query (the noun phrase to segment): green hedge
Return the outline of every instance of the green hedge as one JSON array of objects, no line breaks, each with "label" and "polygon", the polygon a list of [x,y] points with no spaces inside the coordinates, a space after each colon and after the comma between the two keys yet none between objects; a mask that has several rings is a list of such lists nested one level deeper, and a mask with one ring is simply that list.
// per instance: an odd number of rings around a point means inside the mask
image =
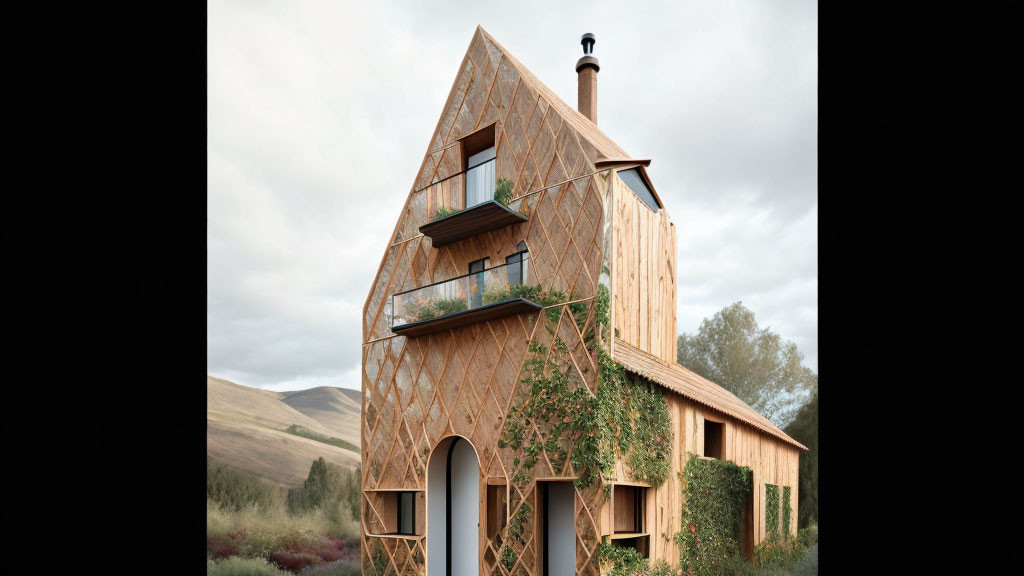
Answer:
[{"label": "green hedge", "polygon": [[766,532],[771,533],[778,533],[779,529],[779,486],[771,484],[766,484],[765,512]]},{"label": "green hedge", "polygon": [[702,459],[691,453],[683,473],[685,481],[681,531],[674,536],[681,552],[680,566],[687,574],[700,576],[720,573],[720,563],[739,553],[739,543],[743,512],[747,497],[753,486],[752,472],[749,468],[738,466],[730,462],[712,459]]},{"label": "green hedge", "polygon": [[791,487],[786,485],[783,489],[782,506],[783,504],[782,513],[782,534],[784,539],[788,540],[790,532],[791,508]]}]

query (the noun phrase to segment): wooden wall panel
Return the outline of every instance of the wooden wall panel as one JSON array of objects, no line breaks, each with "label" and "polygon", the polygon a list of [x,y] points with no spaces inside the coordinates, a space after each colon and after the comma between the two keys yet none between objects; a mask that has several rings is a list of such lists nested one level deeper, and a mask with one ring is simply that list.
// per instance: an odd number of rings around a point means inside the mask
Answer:
[{"label": "wooden wall panel", "polygon": [[[765,539],[764,516],[765,484],[776,484],[781,486],[791,486],[791,538],[796,536],[797,512],[798,450],[725,415],[670,392],[665,392],[674,433],[670,474],[661,486],[649,489],[648,516],[651,551],[651,559],[663,559],[671,565],[678,564],[680,552],[673,537],[681,528],[684,481],[682,474],[690,454],[703,455],[704,442],[703,433],[705,416],[726,423],[725,459],[752,469],[754,484],[754,545]],[[616,476],[619,481],[627,481],[631,478],[628,466],[620,460],[616,462]],[[610,510],[604,510],[601,517],[606,519],[602,534],[611,534],[610,526],[613,516]]]},{"label": "wooden wall panel", "polygon": [[610,201],[614,206],[614,240],[613,323],[616,334],[626,342],[667,362],[676,362],[676,317],[675,230],[665,210],[651,211],[616,175],[612,180]]}]

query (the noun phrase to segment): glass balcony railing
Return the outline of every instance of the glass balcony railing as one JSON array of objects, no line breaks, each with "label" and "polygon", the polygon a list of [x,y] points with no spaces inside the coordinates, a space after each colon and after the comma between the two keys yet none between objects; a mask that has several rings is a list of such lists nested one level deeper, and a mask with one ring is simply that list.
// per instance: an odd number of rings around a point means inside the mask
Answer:
[{"label": "glass balcony railing", "polygon": [[[392,330],[397,333],[403,333],[426,324],[448,319],[440,329],[458,326],[506,315],[541,309],[540,305],[529,300],[540,288],[529,286],[529,253],[522,253],[522,260],[490,268],[481,272],[472,273],[397,294],[392,297]],[[478,318],[474,312],[481,312]]]}]

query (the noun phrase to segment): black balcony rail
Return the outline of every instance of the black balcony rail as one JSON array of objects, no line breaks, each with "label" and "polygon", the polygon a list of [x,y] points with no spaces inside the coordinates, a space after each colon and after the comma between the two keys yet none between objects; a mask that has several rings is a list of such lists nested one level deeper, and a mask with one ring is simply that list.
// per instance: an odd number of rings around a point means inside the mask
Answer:
[{"label": "black balcony rail", "polygon": [[540,310],[542,306],[532,301],[540,287],[529,287],[530,276],[529,255],[524,253],[521,260],[395,294],[391,301],[391,328],[393,332],[414,334],[431,332],[436,330],[423,328],[428,324],[440,324],[439,329],[459,326],[517,313]]}]

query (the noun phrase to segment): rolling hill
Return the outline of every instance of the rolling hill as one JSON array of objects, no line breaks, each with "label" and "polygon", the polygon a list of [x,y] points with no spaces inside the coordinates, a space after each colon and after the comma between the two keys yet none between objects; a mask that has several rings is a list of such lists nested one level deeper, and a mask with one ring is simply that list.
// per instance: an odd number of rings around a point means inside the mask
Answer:
[{"label": "rolling hill", "polygon": [[314,435],[340,439],[359,447],[359,391],[327,387],[291,392],[272,392],[243,386],[224,380],[208,376],[207,441],[207,457],[282,485],[295,486],[304,481],[314,460],[322,456],[325,460],[347,467],[355,467],[360,460],[359,452],[286,432],[294,424]]}]

